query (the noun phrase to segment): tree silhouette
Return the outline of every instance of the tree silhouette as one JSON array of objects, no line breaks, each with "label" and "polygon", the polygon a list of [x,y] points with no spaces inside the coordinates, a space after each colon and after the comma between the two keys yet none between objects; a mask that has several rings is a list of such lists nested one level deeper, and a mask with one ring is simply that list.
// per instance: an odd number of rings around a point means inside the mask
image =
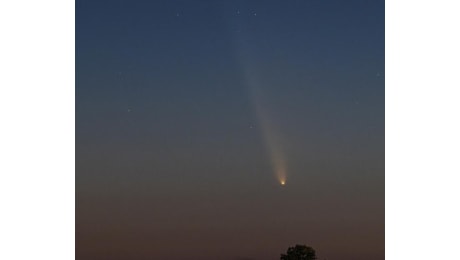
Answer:
[{"label": "tree silhouette", "polygon": [[315,250],[312,248],[305,245],[295,245],[295,247],[289,247],[286,254],[281,254],[280,260],[313,260],[317,259],[316,257]]}]

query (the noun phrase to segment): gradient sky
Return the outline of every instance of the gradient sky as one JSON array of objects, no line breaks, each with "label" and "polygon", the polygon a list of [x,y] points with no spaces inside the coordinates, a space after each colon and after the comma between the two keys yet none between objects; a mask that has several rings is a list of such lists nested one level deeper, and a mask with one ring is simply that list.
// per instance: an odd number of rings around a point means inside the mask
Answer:
[{"label": "gradient sky", "polygon": [[[76,0],[76,260],[143,260],[147,259],[188,260],[277,259],[288,247],[297,243],[312,245],[321,259],[360,260],[384,260],[384,1],[323,1],[317,0],[267,1],[196,1]],[[286,178],[286,186],[280,186],[280,178]]]}]

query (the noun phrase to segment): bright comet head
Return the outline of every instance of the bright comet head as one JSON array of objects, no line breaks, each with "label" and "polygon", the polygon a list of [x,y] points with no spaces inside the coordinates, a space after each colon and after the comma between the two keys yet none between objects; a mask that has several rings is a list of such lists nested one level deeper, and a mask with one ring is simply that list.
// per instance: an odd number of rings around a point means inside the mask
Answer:
[{"label": "bright comet head", "polygon": [[283,181],[285,180],[281,181],[281,185],[284,186],[285,185],[285,181]]}]

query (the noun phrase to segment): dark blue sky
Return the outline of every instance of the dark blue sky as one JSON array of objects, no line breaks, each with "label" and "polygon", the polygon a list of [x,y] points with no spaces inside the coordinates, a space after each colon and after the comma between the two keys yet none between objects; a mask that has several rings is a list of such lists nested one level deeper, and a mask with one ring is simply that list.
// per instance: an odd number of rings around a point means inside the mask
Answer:
[{"label": "dark blue sky", "polygon": [[[275,1],[120,1],[76,0],[76,117],[77,259],[276,259],[290,244],[305,243],[313,246],[321,259],[384,259],[384,86],[385,66],[384,1],[321,1],[317,0]],[[280,170],[287,183],[280,187]]]}]

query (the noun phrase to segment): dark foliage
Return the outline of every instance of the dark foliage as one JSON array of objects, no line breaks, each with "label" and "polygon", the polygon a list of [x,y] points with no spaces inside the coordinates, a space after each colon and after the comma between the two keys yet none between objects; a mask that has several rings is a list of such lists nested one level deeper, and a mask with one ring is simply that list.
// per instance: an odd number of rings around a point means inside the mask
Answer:
[{"label": "dark foliage", "polygon": [[305,245],[295,245],[295,247],[289,247],[286,254],[281,254],[280,260],[313,260],[317,259],[316,254],[314,249]]}]

